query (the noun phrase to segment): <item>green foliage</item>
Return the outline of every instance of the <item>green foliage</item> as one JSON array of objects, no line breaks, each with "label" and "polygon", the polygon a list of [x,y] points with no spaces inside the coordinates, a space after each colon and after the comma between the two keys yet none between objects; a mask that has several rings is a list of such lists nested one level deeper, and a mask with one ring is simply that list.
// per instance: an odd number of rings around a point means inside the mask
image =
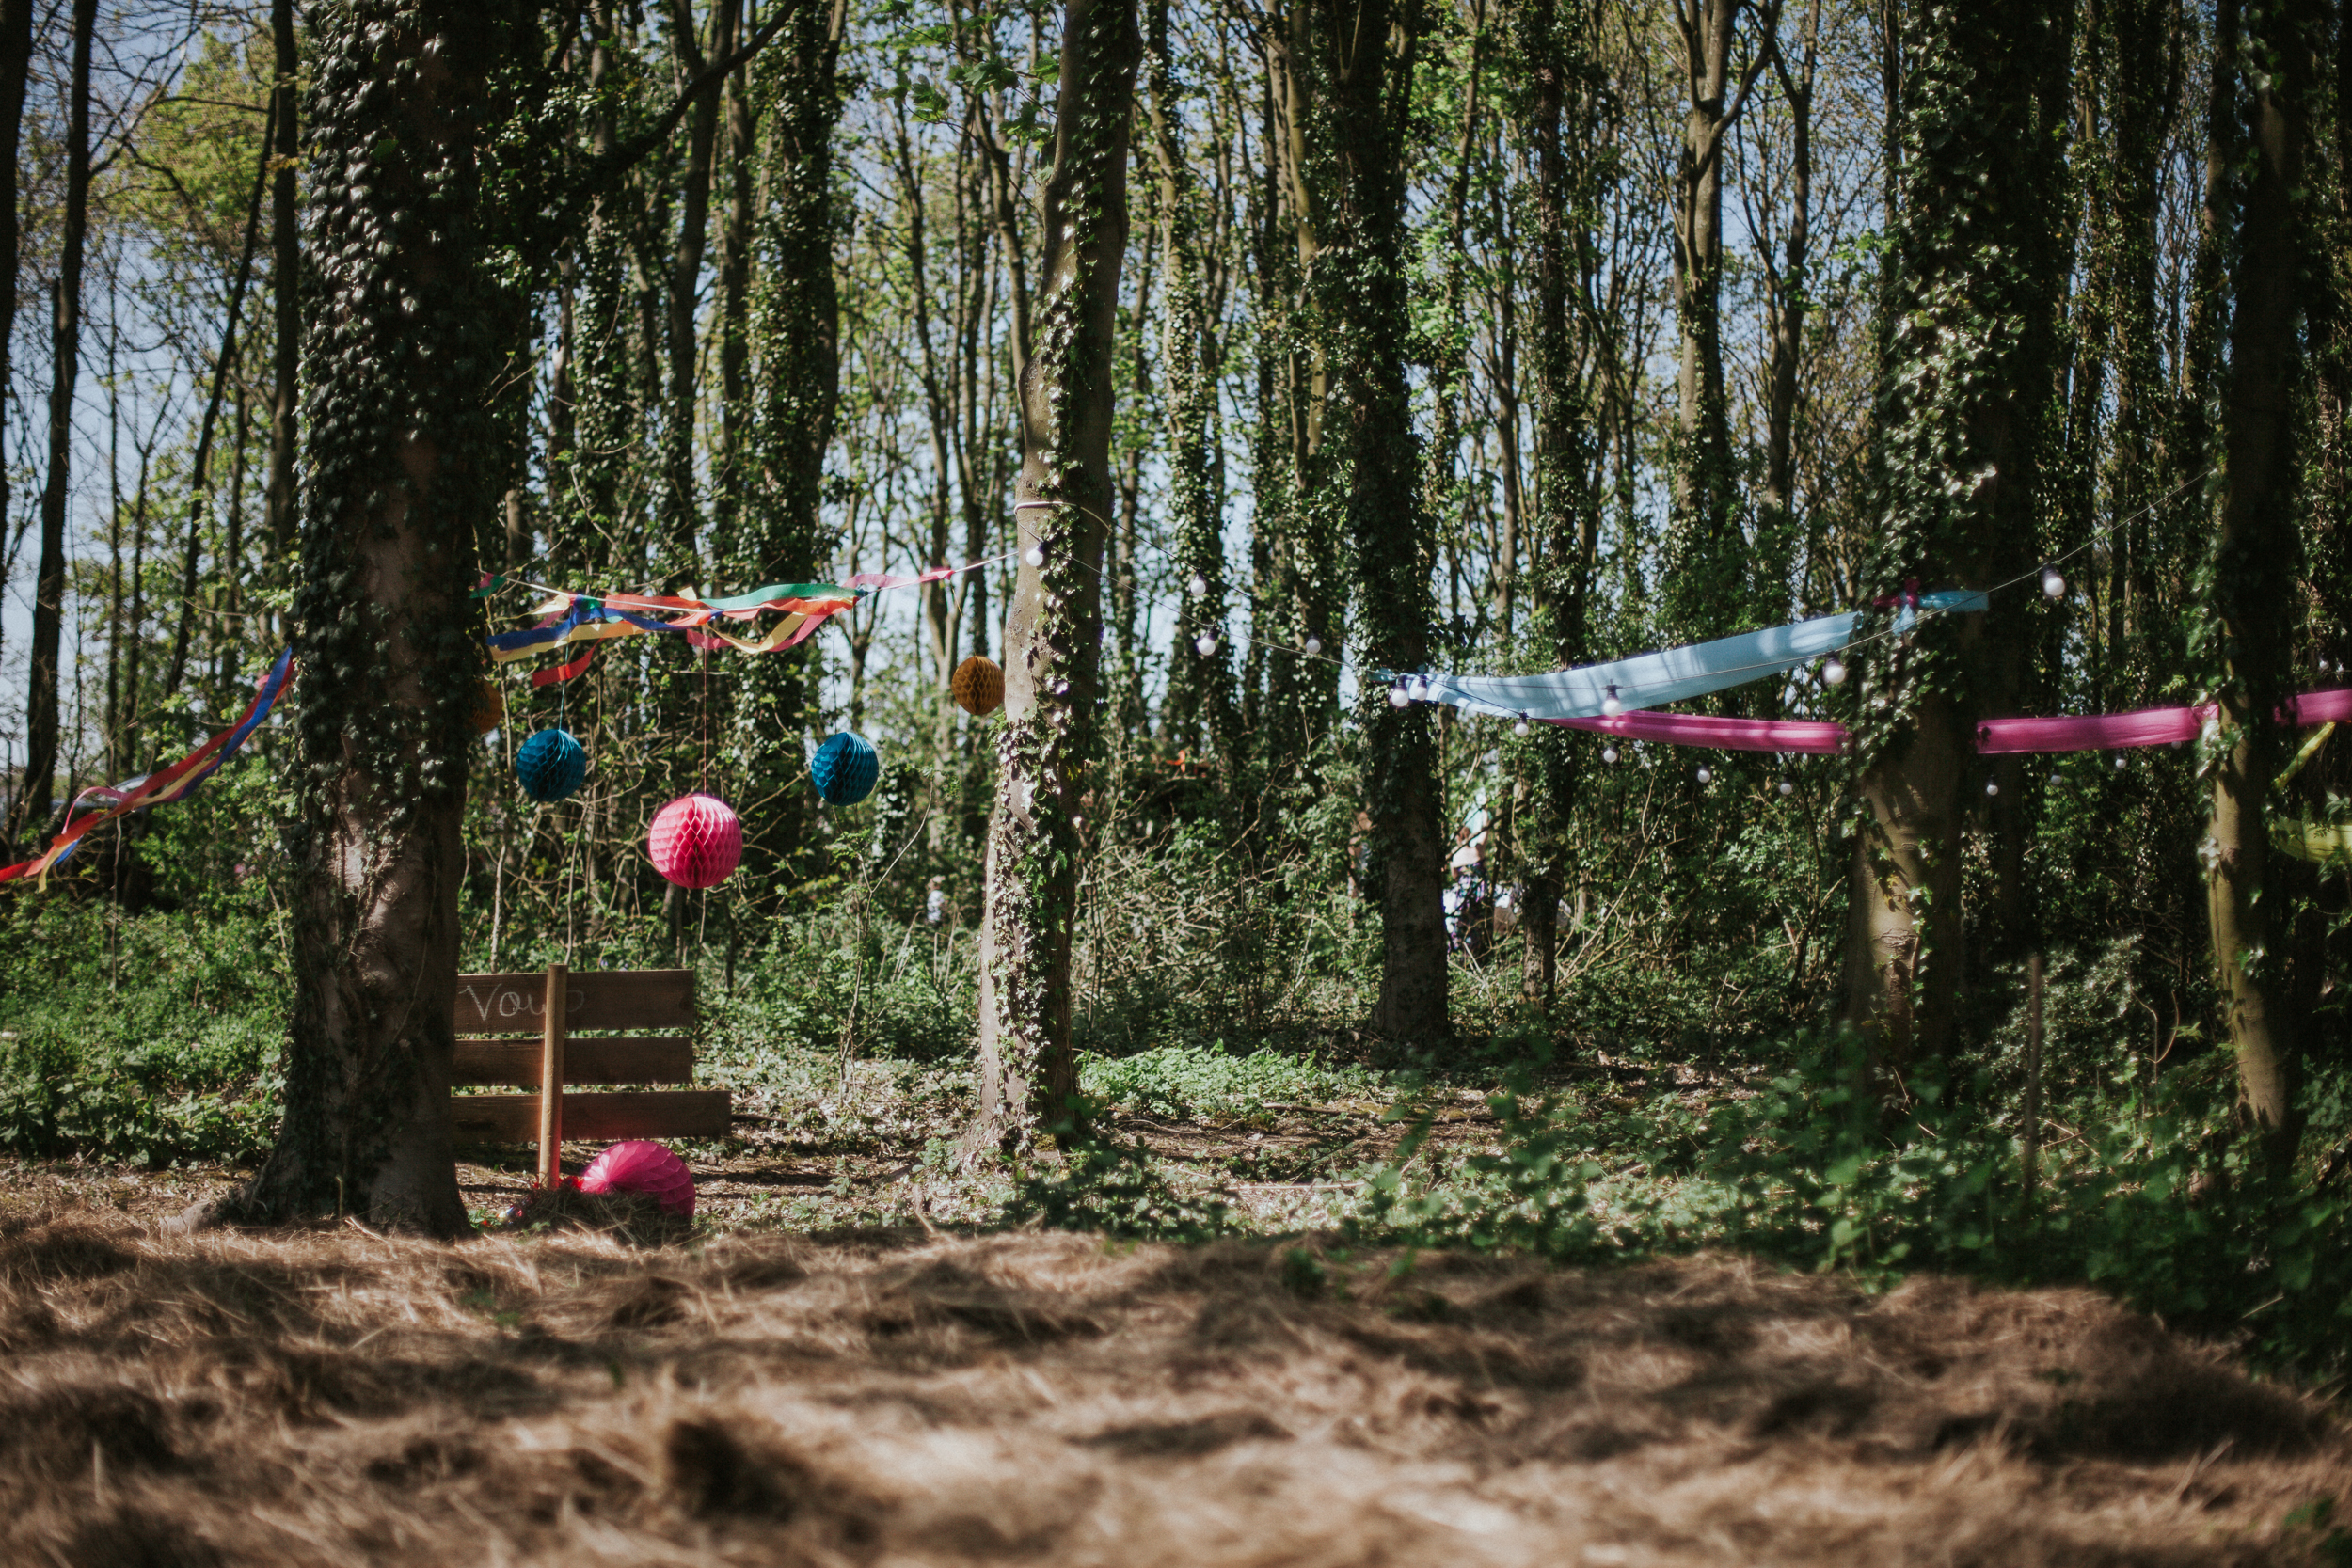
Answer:
[{"label": "green foliage", "polygon": [[104,903],[55,896],[0,925],[0,1148],[20,1155],[80,1155],[155,1168],[180,1161],[244,1161],[265,1149],[276,1127],[279,1083],[276,1069],[291,984],[277,921],[263,910],[195,911],[128,920]]},{"label": "green foliage", "polygon": [[1269,1108],[1344,1099],[1387,1098],[1381,1076],[1359,1068],[1333,1066],[1263,1047],[1246,1055],[1231,1054],[1218,1040],[1205,1047],[1173,1043],[1116,1060],[1085,1053],[1080,1059],[1080,1083],[1087,1095],[1125,1109],[1174,1118],[1262,1117]]},{"label": "green foliage", "polygon": [[1096,1231],[1120,1239],[1198,1242],[1223,1232],[1232,1222],[1228,1207],[1216,1197],[1186,1195],[1169,1182],[1150,1152],[1117,1141],[1072,1135],[1066,1127],[1060,1130],[1064,1160],[1058,1170],[1037,1161],[1017,1165],[1015,1182],[1003,1210],[1005,1219],[1013,1223],[1036,1223],[1052,1228]]}]

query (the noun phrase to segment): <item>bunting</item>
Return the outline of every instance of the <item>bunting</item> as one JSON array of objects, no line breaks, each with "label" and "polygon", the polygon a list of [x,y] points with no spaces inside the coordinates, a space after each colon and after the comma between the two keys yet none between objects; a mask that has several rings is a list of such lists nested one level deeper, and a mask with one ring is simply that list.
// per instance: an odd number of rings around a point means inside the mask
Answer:
[{"label": "bunting", "polygon": [[116,784],[92,786],[78,793],[67,811],[65,827],[40,857],[0,869],[0,884],[28,876],[42,878],[71,856],[84,836],[92,829],[155,805],[183,800],[237,752],[257,727],[267,718],[283,690],[290,672],[293,654],[283,651],[258,683],[256,695],[237,723],[211,738],[169,768]]}]

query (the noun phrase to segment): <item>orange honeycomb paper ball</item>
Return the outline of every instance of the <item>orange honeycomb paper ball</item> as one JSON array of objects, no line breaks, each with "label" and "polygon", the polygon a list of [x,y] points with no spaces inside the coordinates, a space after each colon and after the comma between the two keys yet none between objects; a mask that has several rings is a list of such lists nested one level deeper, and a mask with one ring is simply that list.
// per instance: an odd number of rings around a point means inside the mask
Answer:
[{"label": "orange honeycomb paper ball", "polygon": [[976,716],[987,716],[1001,706],[1006,692],[1002,670],[993,660],[981,656],[973,656],[964,660],[954,672],[951,681],[951,690],[957,705]]},{"label": "orange honeycomb paper ball", "polygon": [[481,683],[477,700],[470,716],[475,734],[486,734],[499,727],[505,715],[505,703],[502,690],[495,679],[485,677]]},{"label": "orange honeycomb paper ball", "polygon": [[658,871],[672,883],[693,890],[712,887],[726,879],[740,861],[743,834],[739,817],[725,803],[707,794],[691,793],[673,800],[655,816],[648,833],[648,853]]}]

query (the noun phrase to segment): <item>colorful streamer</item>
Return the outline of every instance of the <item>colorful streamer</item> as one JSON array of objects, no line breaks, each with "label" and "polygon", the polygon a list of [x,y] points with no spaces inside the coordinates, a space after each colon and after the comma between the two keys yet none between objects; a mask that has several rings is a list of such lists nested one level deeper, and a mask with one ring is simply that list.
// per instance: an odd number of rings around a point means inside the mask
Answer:
[{"label": "colorful streamer", "polygon": [[1638,740],[1738,751],[1831,755],[1845,752],[1850,738],[1845,725],[1835,721],[1746,720],[1700,715],[1640,712],[1610,717],[1554,719],[1542,721]]},{"label": "colorful streamer", "polygon": [[[1416,677],[1415,696],[1496,716],[1556,721],[1600,717],[1613,698],[1628,709],[1645,708],[1716,692],[1788,671],[1846,648],[1862,618],[1861,612],[1848,612],[1597,665],[1517,676],[1464,676],[1437,674]],[[1894,624],[1898,632],[1909,629],[1918,611],[1965,613],[1984,610],[1988,601],[1982,592],[1952,590],[1925,593],[1899,609]]]},{"label": "colorful streamer", "polygon": [[[515,580],[553,595],[532,612],[544,617],[536,626],[493,635],[485,639],[494,662],[504,664],[573,644],[653,633],[678,633],[698,650],[710,651],[723,646],[755,654],[789,650],[814,634],[824,622],[878,591],[928,584],[1009,559],[1000,555],[957,566],[939,566],[913,575],[861,573],[841,583],[775,583],[738,594],[708,598],[691,594],[586,594]],[[585,671],[593,647],[567,663],[532,675],[535,687],[567,681]],[[716,625],[723,621],[750,621],[769,611],[783,618],[764,634],[751,638],[736,637]],[[509,579],[485,576],[475,593],[478,597],[505,585]]]},{"label": "colorful streamer", "polygon": [[[236,724],[207,740],[185,757],[160,771],[114,785],[92,786],[80,792],[67,811],[65,826],[45,853],[36,859],[0,869],[0,884],[29,876],[42,878],[70,857],[89,830],[152,806],[183,800],[236,753],[272,710],[287,681],[293,654],[283,651],[259,682],[255,697]],[[93,803],[106,809],[74,816]]]}]

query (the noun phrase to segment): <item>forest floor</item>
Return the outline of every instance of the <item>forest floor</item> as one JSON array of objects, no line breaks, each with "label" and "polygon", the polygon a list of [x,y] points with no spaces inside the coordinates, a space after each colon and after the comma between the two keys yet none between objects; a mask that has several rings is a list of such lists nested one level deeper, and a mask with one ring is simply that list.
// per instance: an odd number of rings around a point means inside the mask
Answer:
[{"label": "forest floor", "polygon": [[[442,1244],[340,1227],[172,1236],[163,1221],[232,1174],[0,1166],[0,1560],[76,1567],[262,1563],[1317,1564],[2254,1564],[2338,1568],[2352,1560],[2352,1441],[2339,1412],[2083,1290],[2011,1291],[1922,1276],[1885,1295],[1723,1255],[1607,1270],[1345,1247],[1304,1223],[1318,1191],[1395,1132],[1368,1106],[1274,1107],[1229,1124],[1121,1122],[1120,1133],[1187,1157],[1284,1237],[1184,1247],[957,1227],[949,1183],[885,1128],[930,1115],[921,1095],[830,1142],[790,1111],[707,1167],[691,1234],[536,1227]],[[469,1199],[492,1216],[522,1185],[511,1169],[466,1166]],[[1475,1139],[1482,1111],[1465,1101],[1454,1135]]]}]

